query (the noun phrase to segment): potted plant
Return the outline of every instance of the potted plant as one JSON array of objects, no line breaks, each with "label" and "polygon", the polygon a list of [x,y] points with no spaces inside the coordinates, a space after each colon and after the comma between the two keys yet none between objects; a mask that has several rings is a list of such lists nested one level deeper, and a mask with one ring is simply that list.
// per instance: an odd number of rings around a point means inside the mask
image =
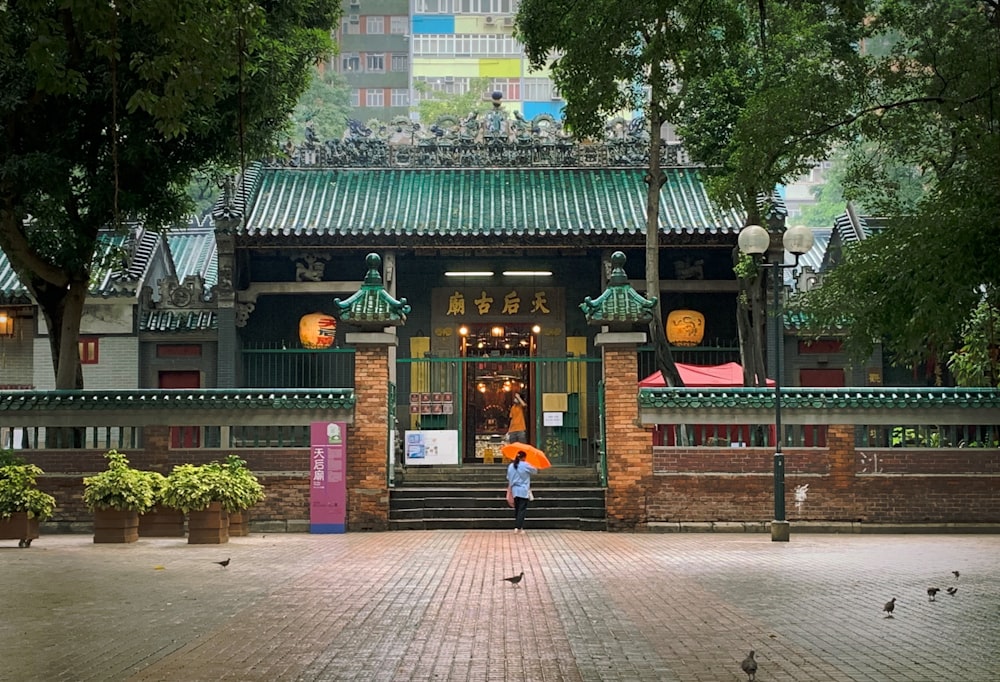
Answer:
[{"label": "potted plant", "polygon": [[228,458],[226,463],[212,462],[201,465],[185,464],[175,466],[168,478],[162,498],[166,505],[183,510],[188,516],[188,541],[192,544],[220,544],[228,541],[229,511],[242,511],[263,499],[263,490],[256,478],[245,467],[245,462],[234,455]]},{"label": "potted plant", "polygon": [[163,495],[166,488],[167,477],[158,472],[148,471],[154,492],[154,505],[149,511],[139,516],[139,537],[185,537],[185,515],[183,511],[169,506],[163,500]]},{"label": "potted plant", "polygon": [[38,537],[39,522],[48,519],[55,510],[55,498],[39,489],[37,485],[37,477],[43,474],[42,469],[35,465],[26,463],[9,451],[0,451],[0,539],[19,539],[19,547],[29,547],[33,539]]},{"label": "potted plant", "polygon": [[246,461],[235,455],[228,455],[226,462],[222,465],[225,475],[229,478],[230,483],[226,497],[222,502],[223,506],[229,512],[229,536],[245,536],[249,534],[249,508],[264,499],[264,493],[263,488],[256,476],[247,468]]},{"label": "potted plant", "polygon": [[94,513],[94,543],[130,543],[138,540],[139,515],[149,511],[154,505],[156,500],[153,479],[150,472],[138,470],[131,467],[125,454],[113,449],[104,454],[108,464],[107,470],[83,479],[84,490],[83,501]]}]

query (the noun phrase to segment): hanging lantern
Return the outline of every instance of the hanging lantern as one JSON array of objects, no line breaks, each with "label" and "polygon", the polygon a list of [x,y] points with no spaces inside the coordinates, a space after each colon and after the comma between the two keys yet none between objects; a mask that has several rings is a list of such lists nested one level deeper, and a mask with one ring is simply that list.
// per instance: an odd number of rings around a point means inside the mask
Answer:
[{"label": "hanging lantern", "polygon": [[704,333],[704,315],[696,311],[690,310],[676,310],[670,312],[667,319],[666,328],[667,339],[670,343],[677,346],[696,346],[702,341]]},{"label": "hanging lantern", "polygon": [[320,349],[329,348],[334,344],[336,328],[336,319],[327,314],[318,312],[305,315],[299,321],[299,336],[302,347],[310,349]]}]

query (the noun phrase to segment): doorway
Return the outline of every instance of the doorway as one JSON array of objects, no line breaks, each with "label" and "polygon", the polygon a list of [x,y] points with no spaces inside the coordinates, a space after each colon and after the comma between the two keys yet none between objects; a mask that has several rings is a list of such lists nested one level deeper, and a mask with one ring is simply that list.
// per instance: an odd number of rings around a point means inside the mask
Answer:
[{"label": "doorway", "polygon": [[[158,377],[159,388],[166,389],[196,389],[201,387],[201,372],[196,370],[183,370],[181,371],[160,371]],[[192,426],[176,426],[170,428],[170,445],[172,449],[200,447],[201,439],[201,432],[200,427]]]},{"label": "doorway", "polygon": [[524,361],[535,354],[536,341],[531,324],[490,324],[468,325],[461,326],[461,357],[474,360],[463,364],[463,393],[467,398],[464,429],[465,436],[463,463],[503,463],[500,448],[510,423],[511,410],[517,394],[526,402],[524,417],[530,442],[533,429],[533,407],[531,397],[533,363]]}]

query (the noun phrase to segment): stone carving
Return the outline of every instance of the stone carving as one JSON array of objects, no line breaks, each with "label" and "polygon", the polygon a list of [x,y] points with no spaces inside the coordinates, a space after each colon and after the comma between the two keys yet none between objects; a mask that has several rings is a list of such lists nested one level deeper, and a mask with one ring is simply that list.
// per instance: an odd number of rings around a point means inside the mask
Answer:
[{"label": "stone carving", "polygon": [[255,303],[237,303],[235,306],[235,326],[239,328],[245,327],[247,325],[250,315],[255,309]]},{"label": "stone carving", "polygon": [[704,273],[703,269],[704,259],[695,259],[688,257],[689,258],[679,259],[674,261],[674,268],[677,279],[686,280],[700,280],[704,279]]},{"label": "stone carving", "polygon": [[308,253],[307,255],[299,257],[293,257],[295,264],[295,282],[302,282],[309,281],[316,282],[323,281],[325,266],[329,257],[323,258]]}]

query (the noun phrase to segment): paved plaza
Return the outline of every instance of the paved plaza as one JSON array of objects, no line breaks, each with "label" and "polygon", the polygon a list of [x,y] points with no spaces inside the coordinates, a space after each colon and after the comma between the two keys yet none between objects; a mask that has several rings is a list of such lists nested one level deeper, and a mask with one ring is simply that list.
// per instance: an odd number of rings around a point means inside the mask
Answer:
[{"label": "paved plaza", "polygon": [[[22,550],[13,541],[0,541],[0,680],[47,681],[499,680],[562,681],[643,680],[714,682],[746,680],[739,663],[750,649],[757,651],[759,681],[989,682],[1000,679],[1000,535],[860,535],[794,534],[790,543],[773,543],[767,534],[637,534],[567,531],[417,531],[336,535],[256,534],[216,546],[188,545],[184,539],[143,539],[132,545],[96,545],[88,535],[44,535]],[[883,603],[897,597],[894,618],[885,618]],[[501,579],[524,571],[518,587]],[[932,585],[943,589],[932,602],[925,591]],[[228,568],[212,563],[230,558]]]}]

